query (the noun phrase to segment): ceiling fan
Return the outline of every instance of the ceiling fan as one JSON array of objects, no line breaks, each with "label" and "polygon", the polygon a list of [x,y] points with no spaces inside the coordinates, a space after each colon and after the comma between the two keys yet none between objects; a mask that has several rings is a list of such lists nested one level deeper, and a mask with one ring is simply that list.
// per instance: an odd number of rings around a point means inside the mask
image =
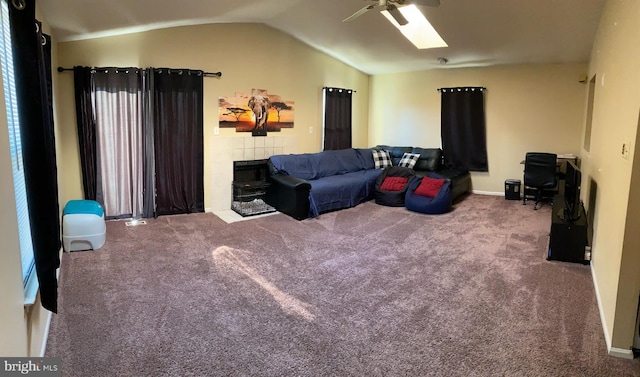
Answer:
[{"label": "ceiling fan", "polygon": [[397,5],[413,4],[419,6],[427,6],[438,7],[440,4],[440,0],[367,0],[369,1],[373,1],[378,4],[371,4],[364,7],[342,21],[344,22],[348,22],[352,21],[363,14],[374,9],[387,10],[399,25],[406,25],[408,22],[399,10]]}]

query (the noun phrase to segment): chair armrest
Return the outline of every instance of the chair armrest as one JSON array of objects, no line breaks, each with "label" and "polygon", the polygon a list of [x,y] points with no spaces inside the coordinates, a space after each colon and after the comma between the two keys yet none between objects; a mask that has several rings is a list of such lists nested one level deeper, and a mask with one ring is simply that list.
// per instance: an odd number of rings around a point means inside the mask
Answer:
[{"label": "chair armrest", "polygon": [[267,189],[265,197],[266,202],[280,212],[284,213],[296,219],[300,220],[308,218],[310,205],[309,198],[309,193],[311,189],[311,184],[306,180],[292,176],[283,174],[275,174],[268,177],[268,181],[270,185]]}]

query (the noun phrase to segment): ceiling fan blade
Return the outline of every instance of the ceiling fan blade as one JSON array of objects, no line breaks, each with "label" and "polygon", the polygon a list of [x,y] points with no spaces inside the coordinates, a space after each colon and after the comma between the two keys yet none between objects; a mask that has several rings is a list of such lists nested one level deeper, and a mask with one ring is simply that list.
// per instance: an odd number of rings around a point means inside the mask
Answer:
[{"label": "ceiling fan blade", "polygon": [[399,25],[402,26],[408,24],[408,20],[406,19],[395,5],[391,4],[389,4],[386,9]]},{"label": "ceiling fan blade", "polygon": [[368,5],[361,9],[356,12],[342,21],[343,22],[350,22],[352,21],[363,14],[372,9],[376,6],[374,5]]}]

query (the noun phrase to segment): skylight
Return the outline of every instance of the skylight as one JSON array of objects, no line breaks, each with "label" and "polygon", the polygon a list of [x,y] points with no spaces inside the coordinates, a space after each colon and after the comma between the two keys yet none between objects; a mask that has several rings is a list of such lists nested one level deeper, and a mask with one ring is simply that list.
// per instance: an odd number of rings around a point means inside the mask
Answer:
[{"label": "skylight", "polygon": [[408,21],[406,25],[402,26],[398,24],[388,11],[384,10],[380,12],[410,41],[419,49],[425,49],[443,47],[448,47],[447,43],[445,42],[421,12],[414,4],[397,8]]}]

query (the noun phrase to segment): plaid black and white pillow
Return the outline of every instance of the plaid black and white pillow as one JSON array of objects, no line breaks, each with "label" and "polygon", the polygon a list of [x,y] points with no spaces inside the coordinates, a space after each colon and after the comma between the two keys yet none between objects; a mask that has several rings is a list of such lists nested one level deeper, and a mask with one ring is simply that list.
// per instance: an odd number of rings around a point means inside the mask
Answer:
[{"label": "plaid black and white pillow", "polygon": [[413,169],[419,158],[420,154],[404,153],[402,158],[401,159],[398,164],[398,166],[405,167]]},{"label": "plaid black and white pillow", "polygon": [[392,161],[390,156],[388,152],[384,150],[372,150],[375,167],[377,169],[383,168],[387,167],[392,166]]}]

